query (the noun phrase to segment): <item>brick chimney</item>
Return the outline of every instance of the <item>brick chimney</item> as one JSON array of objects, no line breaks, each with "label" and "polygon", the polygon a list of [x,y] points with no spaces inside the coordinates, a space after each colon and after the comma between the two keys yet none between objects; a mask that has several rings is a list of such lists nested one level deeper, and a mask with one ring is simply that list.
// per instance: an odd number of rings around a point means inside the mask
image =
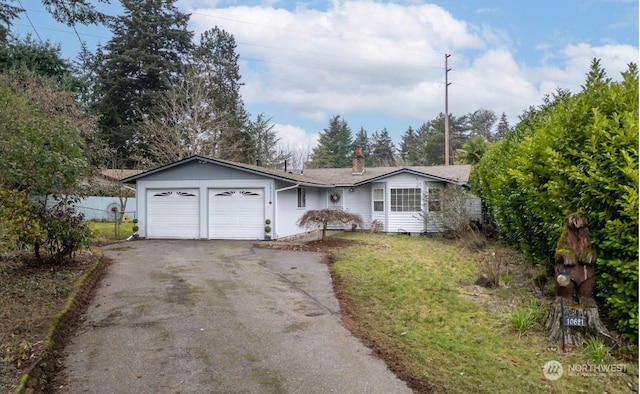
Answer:
[{"label": "brick chimney", "polygon": [[362,149],[360,145],[355,147],[354,155],[352,161],[352,175],[362,175],[365,171],[364,165],[365,163],[365,159],[362,153]]}]

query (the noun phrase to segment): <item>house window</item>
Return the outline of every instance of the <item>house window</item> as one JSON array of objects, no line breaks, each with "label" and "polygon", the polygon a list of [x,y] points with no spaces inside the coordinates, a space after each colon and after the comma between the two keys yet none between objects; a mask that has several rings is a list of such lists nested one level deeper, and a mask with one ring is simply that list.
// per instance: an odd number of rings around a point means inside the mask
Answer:
[{"label": "house window", "polygon": [[384,189],[373,189],[373,208],[374,212],[384,212]]},{"label": "house window", "polygon": [[442,188],[438,187],[429,187],[428,194],[428,212],[442,212]]},{"label": "house window", "polygon": [[297,206],[298,208],[302,208],[306,207],[306,189],[304,188],[298,188],[297,191]]},{"label": "house window", "polygon": [[406,189],[391,189],[390,199],[391,209],[392,212],[417,212],[421,211],[421,188],[408,188]]}]

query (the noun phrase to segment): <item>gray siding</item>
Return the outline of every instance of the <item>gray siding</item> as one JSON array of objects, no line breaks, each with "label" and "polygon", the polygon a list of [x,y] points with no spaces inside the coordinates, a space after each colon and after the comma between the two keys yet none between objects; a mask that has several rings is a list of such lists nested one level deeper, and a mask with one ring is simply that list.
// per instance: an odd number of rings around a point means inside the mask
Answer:
[{"label": "gray siding", "polygon": [[[357,214],[361,216],[363,220],[363,229],[370,229],[372,218],[372,202],[371,185],[368,184],[363,186],[353,188],[351,192],[349,188],[345,188],[344,199],[344,207],[345,211],[355,214]],[[349,225],[344,227],[350,228],[352,226]]]},{"label": "gray siding", "polygon": [[190,180],[247,180],[266,179],[261,175],[209,163],[200,163],[196,161],[188,163],[149,175],[144,178],[144,181],[167,181]]},{"label": "gray siding", "polygon": [[274,229],[276,238],[288,237],[306,232],[308,230],[296,224],[299,218],[307,211],[312,210],[322,209],[326,207],[326,190],[310,187],[306,188],[306,207],[302,208],[298,208],[297,203],[297,188],[279,191],[278,190],[292,185],[281,182],[276,182],[276,207],[274,207],[276,214]]}]

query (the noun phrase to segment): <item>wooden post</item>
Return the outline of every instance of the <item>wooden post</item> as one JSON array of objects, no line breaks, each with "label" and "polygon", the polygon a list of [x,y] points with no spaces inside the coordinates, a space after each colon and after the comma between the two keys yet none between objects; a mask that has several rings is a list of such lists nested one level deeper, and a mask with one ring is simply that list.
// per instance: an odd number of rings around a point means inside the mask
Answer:
[{"label": "wooden post", "polygon": [[551,306],[550,310],[545,323],[545,328],[548,339],[555,342],[561,342],[563,351],[570,351],[577,347],[581,347],[590,337],[595,337],[604,339],[607,343],[612,344],[618,343],[616,339],[609,331],[600,320],[598,307],[586,308],[581,307],[578,305],[565,305],[562,299],[555,301]]},{"label": "wooden post", "polygon": [[596,251],[590,240],[587,220],[584,216],[577,214],[572,214],[568,216],[557,246],[555,256],[555,273],[557,298],[551,307],[545,323],[546,334],[550,340],[562,343],[563,352],[583,345],[589,337],[597,337],[602,338],[609,343],[615,343],[616,339],[608,330],[600,320],[598,309],[592,294],[595,283],[595,273]]}]

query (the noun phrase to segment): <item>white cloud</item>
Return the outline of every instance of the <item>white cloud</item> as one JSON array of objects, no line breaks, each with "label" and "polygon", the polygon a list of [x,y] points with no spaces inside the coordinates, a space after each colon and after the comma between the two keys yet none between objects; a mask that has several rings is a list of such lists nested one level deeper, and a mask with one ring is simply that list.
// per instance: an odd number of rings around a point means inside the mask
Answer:
[{"label": "white cloud", "polygon": [[[235,38],[244,63],[243,78],[247,88],[242,91],[246,103],[286,103],[300,115],[316,121],[327,114],[372,110],[390,114],[406,114],[410,108],[421,107],[420,112],[424,112],[424,103],[440,92],[436,92],[437,84],[443,84],[444,53],[471,48],[480,49],[486,44],[464,21],[457,20],[443,8],[430,4],[404,6],[397,4],[351,1],[335,2],[327,11],[299,8],[293,11],[268,7],[252,7],[242,6],[217,9],[194,9],[191,19],[197,34],[216,25],[232,33]],[[262,70],[258,73],[249,68],[257,67]],[[420,92],[426,96],[420,100]],[[483,35],[490,34],[487,28]]]},{"label": "white cloud", "polygon": [[633,60],[637,62],[638,56],[638,48],[627,45],[614,45],[592,46],[585,43],[581,43],[576,45],[568,45],[562,50],[562,54],[566,59],[567,69],[570,71],[575,70],[577,71],[582,70],[582,81],[584,81],[584,76],[589,70],[591,62],[594,58],[601,59],[601,63],[609,76],[618,79],[619,74],[627,69],[628,63]]},{"label": "white cloud", "polygon": [[[404,123],[403,127],[420,126],[406,119],[426,121],[444,110],[444,53],[450,53],[450,111],[458,116],[482,108],[492,109],[499,115],[505,111],[512,122],[529,106],[539,104],[545,94],[561,87],[576,91],[583,82],[593,57],[601,58],[608,75],[616,79],[630,61],[638,61],[638,49],[628,45],[612,45],[593,46],[582,43],[565,46],[559,53],[544,43],[528,50],[541,57],[538,65],[528,65],[514,60],[514,43],[506,30],[487,25],[477,26],[456,18],[446,10],[434,4],[400,4],[342,0],[331,3],[326,10],[309,9],[299,6],[293,10],[279,9],[268,6],[232,6],[214,9],[201,2],[199,8],[193,9],[191,19],[196,35],[216,25],[234,35],[240,56],[244,86],[242,91],[244,102],[274,118],[281,138],[294,146],[315,147],[317,135],[300,125],[293,125],[288,117],[316,124],[326,124],[330,116],[339,114],[349,121],[349,115],[381,117],[378,129],[388,125],[389,117]],[[349,123],[356,131],[361,125]],[[282,113],[268,113],[271,108]]]},{"label": "white cloud", "polygon": [[317,133],[310,134],[305,132],[305,130],[299,127],[288,124],[283,124],[275,123],[273,130],[276,132],[279,139],[279,146],[284,150],[295,150],[310,151],[317,145],[319,136]]}]

